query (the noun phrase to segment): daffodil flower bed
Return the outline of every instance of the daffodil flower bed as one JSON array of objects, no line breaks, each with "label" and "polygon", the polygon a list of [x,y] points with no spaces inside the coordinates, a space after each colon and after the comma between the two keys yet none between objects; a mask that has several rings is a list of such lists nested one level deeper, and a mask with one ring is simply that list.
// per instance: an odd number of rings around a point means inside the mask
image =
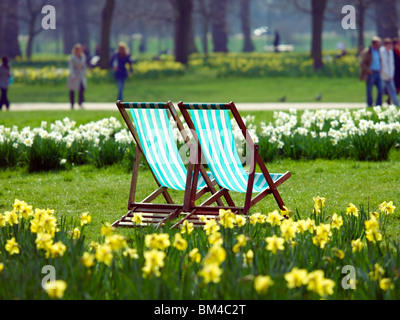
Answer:
[{"label": "daffodil flower bed", "polygon": [[[252,139],[260,145],[260,154],[264,161],[270,161],[278,158],[305,159],[352,159],[364,161],[383,161],[388,159],[391,150],[400,146],[400,110],[394,106],[354,110],[307,110],[300,114],[296,109],[288,112],[278,111],[274,113],[274,122],[267,124],[263,122],[255,124],[255,116],[249,115],[243,118]],[[21,131],[16,126],[9,128],[0,125],[0,167],[12,167],[18,164],[27,164],[30,172],[37,171],[64,169],[73,165],[90,164],[100,167],[121,162],[131,169],[133,160],[135,146],[128,130],[116,118],[112,117],[78,126],[75,121],[65,118],[49,125],[44,120],[39,128],[24,127]],[[240,154],[245,155],[246,147],[242,133],[236,122],[232,120],[233,135]],[[183,147],[183,140],[175,123],[171,121],[173,132],[179,148]]]},{"label": "daffodil flower bed", "polygon": [[[18,67],[12,70],[13,78],[15,83],[33,84],[42,85],[53,85],[66,83],[70,71],[66,68],[51,66],[41,67],[43,68],[27,67],[22,68]],[[133,77],[140,79],[151,79],[175,75],[182,75],[185,69],[182,64],[168,60],[162,60],[158,61],[141,61],[134,65],[134,70]],[[93,83],[107,83],[115,81],[112,71],[103,69],[97,67],[87,69],[87,79]]]},{"label": "daffodil flower bed", "polygon": [[217,76],[224,77],[232,76],[251,77],[280,76],[278,77],[312,77],[317,75],[328,77],[357,77],[359,72],[357,55],[350,54],[340,59],[336,59],[333,52],[326,52],[324,55],[324,68],[317,73],[314,71],[312,59],[307,54],[293,53],[283,53],[279,54],[273,53],[237,53],[223,54],[215,53],[211,54],[206,57],[201,54],[192,54],[189,64],[194,67],[201,67],[207,66],[216,71]]},{"label": "daffodil flower bed", "polygon": [[[396,214],[393,202],[383,202],[370,211],[350,203],[343,213],[329,213],[327,201],[322,197],[314,197],[314,210],[305,219],[288,209],[263,214],[258,212],[247,216],[234,215],[230,210],[221,210],[217,219],[203,218],[203,227],[197,228],[187,221],[173,230],[168,224],[160,229],[137,227],[126,236],[105,222],[99,231],[98,241],[85,243],[85,229],[95,217],[84,211],[76,221],[64,218],[58,219],[54,210],[34,208],[23,201],[16,199],[10,210],[0,214],[0,299],[352,299],[398,299],[400,295],[399,283],[400,263],[398,252],[400,244],[391,242],[385,234],[388,216]],[[136,224],[142,221],[141,214],[137,212],[132,219]],[[52,276],[48,276],[43,270],[53,270]]]}]

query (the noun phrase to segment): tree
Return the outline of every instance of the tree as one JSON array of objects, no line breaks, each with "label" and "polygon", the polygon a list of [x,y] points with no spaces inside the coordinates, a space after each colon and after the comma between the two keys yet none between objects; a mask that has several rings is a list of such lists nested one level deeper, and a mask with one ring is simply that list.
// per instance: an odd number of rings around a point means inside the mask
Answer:
[{"label": "tree", "polygon": [[251,39],[250,22],[250,8],[251,0],[240,0],[240,14],[242,30],[244,40],[243,51],[244,52],[250,52],[254,51],[254,46]]},{"label": "tree", "polygon": [[300,5],[299,0],[292,0],[293,4],[301,11],[311,13],[312,19],[312,36],[311,53],[311,57],[313,60],[313,66],[315,71],[323,68],[322,51],[322,41],[323,25],[325,12],[327,5],[327,0],[311,0],[311,9],[307,9],[304,5]]},{"label": "tree", "polygon": [[75,15],[74,14],[75,20],[74,26],[75,24],[76,28],[76,41],[84,45],[90,46],[89,45],[89,32],[86,13],[87,11],[87,1],[85,0],[74,0],[73,3]]},{"label": "tree", "polygon": [[314,62],[314,70],[318,70],[323,67],[322,54],[322,40],[323,26],[324,14],[326,7],[327,0],[311,0],[312,12],[312,39],[311,52],[311,56]]},{"label": "tree", "polygon": [[223,52],[228,53],[227,41],[228,43],[227,30],[226,18],[227,8],[227,0],[213,0],[212,3],[212,33],[213,47],[214,45],[213,52]]},{"label": "tree", "polygon": [[193,5],[192,0],[170,0],[171,5],[173,6],[174,12],[174,46],[175,60],[182,63],[186,65],[188,64],[188,60],[190,40],[190,32],[192,32],[192,13]]},{"label": "tree", "polygon": [[3,8],[5,12],[3,28],[3,32],[2,36],[3,40],[3,54],[7,55],[11,58],[14,58],[18,56],[21,56],[21,52],[18,40],[19,31],[18,20],[18,10],[19,0],[2,0],[3,4]]},{"label": "tree", "polygon": [[356,20],[357,26],[358,42],[358,46],[359,50],[363,49],[365,46],[365,40],[364,36],[365,24],[366,14],[368,7],[370,7],[372,3],[376,2],[376,0],[355,0],[355,6],[357,14],[357,18]]},{"label": "tree", "polygon": [[29,60],[31,58],[32,54],[34,39],[39,33],[43,31],[43,27],[42,29],[41,26],[38,26],[38,18],[40,18],[42,7],[48,2],[44,0],[38,4],[37,1],[33,4],[33,0],[25,0],[27,10],[27,14],[22,15],[18,18],[22,21],[26,22],[28,25],[28,40],[26,50],[26,56]]},{"label": "tree", "polygon": [[204,54],[208,56],[208,36],[210,21],[212,17],[211,5],[210,0],[197,0],[198,6],[198,13],[200,14],[201,18],[201,40]]},{"label": "tree", "polygon": [[398,30],[399,28],[397,12],[397,4],[396,0],[379,0],[381,1],[376,1],[375,5],[376,11],[377,33],[380,37],[384,38],[388,37],[391,38],[398,37]]},{"label": "tree", "polygon": [[62,24],[63,30],[63,50],[64,54],[69,54],[75,44],[74,28],[73,19],[72,19],[74,15],[73,10],[73,2],[70,0],[66,1],[63,1],[63,20]]},{"label": "tree", "polygon": [[113,14],[115,6],[115,0],[106,0],[102,13],[101,31],[100,52],[100,67],[103,69],[109,69],[110,51],[110,38],[112,19]]}]

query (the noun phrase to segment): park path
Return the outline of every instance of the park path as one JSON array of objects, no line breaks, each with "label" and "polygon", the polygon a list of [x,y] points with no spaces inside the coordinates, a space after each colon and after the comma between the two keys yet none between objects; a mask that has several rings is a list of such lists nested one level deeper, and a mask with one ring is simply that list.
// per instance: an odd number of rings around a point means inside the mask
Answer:
[{"label": "park path", "polygon": [[[251,111],[274,110],[284,110],[295,109],[299,110],[312,109],[348,109],[363,108],[367,105],[364,103],[314,103],[290,103],[287,102],[283,103],[236,103],[237,108],[241,111]],[[70,110],[70,105],[67,103],[48,103],[45,102],[41,103],[17,103],[11,104],[10,111],[19,111],[42,110]],[[84,108],[87,110],[117,110],[115,103],[111,102],[109,103],[93,103],[89,102],[84,104]],[[80,109],[76,104],[75,109]]]}]

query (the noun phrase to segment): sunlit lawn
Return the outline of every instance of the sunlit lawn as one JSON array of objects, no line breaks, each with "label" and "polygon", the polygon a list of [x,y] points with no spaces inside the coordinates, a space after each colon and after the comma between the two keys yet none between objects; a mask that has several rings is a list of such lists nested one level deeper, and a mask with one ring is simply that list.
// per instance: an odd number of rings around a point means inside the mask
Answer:
[{"label": "sunlit lawn", "polygon": [[[124,95],[124,100],[135,101],[164,101],[207,102],[279,102],[282,97],[286,97],[286,102],[314,102],[317,95],[322,94],[322,102],[363,102],[365,98],[365,84],[357,79],[349,78],[249,78],[218,78],[210,75],[200,76],[188,74],[187,75],[160,79],[148,79],[144,80],[130,79],[126,84]],[[10,87],[9,95],[11,103],[26,102],[69,102],[66,85],[50,85],[45,87],[38,85],[16,84]],[[117,98],[117,89],[114,83],[95,84],[89,82],[85,95],[86,102],[115,102]]]},{"label": "sunlit lawn", "polygon": [[[53,208],[58,216],[73,216],[77,217],[84,212],[89,212],[93,217],[93,223],[87,227],[88,237],[92,239],[97,239],[101,225],[105,222],[113,222],[126,213],[131,175],[126,168],[117,165],[104,169],[96,169],[91,166],[76,167],[69,171],[28,174],[22,169],[14,170],[4,170],[0,172],[0,211],[8,210],[15,198],[25,201],[38,208]],[[279,188],[283,199],[288,208],[299,213],[303,217],[308,217],[313,211],[313,196],[326,197],[326,211],[332,214],[342,212],[350,202],[358,206],[363,206],[372,210],[383,201],[394,201],[396,205],[400,195],[400,170],[398,164],[398,160],[379,163],[371,163],[342,160],[336,161],[319,160],[315,161],[302,161],[282,160],[268,164],[269,172],[283,172],[287,170],[291,171],[292,177]],[[144,168],[140,174],[136,200],[141,200],[157,187],[149,170]],[[251,213],[260,212],[266,214],[278,208],[271,196],[252,209]],[[399,239],[399,219],[397,215],[390,217],[390,227],[388,231],[393,238]],[[171,192],[176,203],[181,203],[183,198],[183,192]],[[242,203],[243,199],[242,195],[234,194],[234,198],[238,203]]]}]

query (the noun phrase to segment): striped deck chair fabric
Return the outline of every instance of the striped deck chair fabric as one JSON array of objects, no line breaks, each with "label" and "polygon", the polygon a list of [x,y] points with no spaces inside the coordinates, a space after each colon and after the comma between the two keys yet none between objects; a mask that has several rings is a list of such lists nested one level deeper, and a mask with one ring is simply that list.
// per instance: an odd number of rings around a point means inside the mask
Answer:
[{"label": "striped deck chair fabric", "polygon": [[[126,103],[126,107],[129,108],[133,122],[138,134],[144,154],[152,171],[161,185],[171,189],[184,191],[186,187],[186,179],[187,171],[178,150],[174,135],[166,109],[162,108],[162,104],[153,103],[149,104],[139,103]],[[201,189],[207,185],[200,174],[197,189]],[[211,173],[207,173],[211,179],[213,179]]]},{"label": "striped deck chair fabric", "polygon": [[[212,104],[209,109],[199,108],[189,108],[189,112],[195,127],[201,147],[210,169],[218,184],[226,189],[242,193],[246,193],[248,187],[249,173],[246,172],[240,159],[235,142],[228,110],[222,108],[218,109],[218,104]],[[268,188],[268,183],[262,173],[255,173],[253,188],[253,193],[258,193],[263,191]],[[270,174],[273,181],[275,182],[283,176],[283,174]]]}]

